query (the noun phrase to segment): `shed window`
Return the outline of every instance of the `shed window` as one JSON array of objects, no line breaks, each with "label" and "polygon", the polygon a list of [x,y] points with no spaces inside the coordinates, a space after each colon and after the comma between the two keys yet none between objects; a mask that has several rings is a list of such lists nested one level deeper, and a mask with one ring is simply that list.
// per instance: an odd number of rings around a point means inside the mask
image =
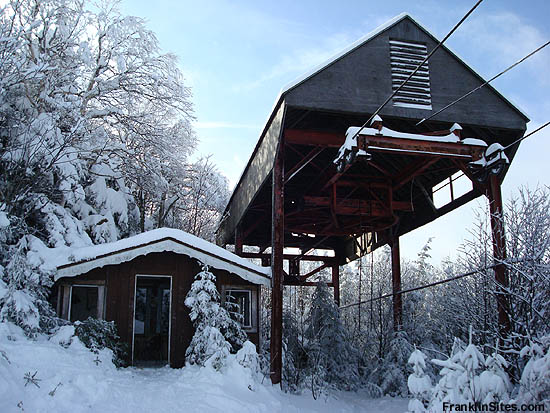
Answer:
[{"label": "shed window", "polygon": [[[427,46],[421,43],[409,41],[403,41],[390,39],[390,56],[392,83],[392,90],[395,91],[424,60],[428,54]],[[430,85],[429,67],[428,62],[425,62],[406,84],[400,90],[393,98],[393,105],[397,106],[424,109],[432,109]]]},{"label": "shed window", "polygon": [[70,321],[84,321],[89,317],[98,318],[98,286],[71,286],[70,305]]},{"label": "shed window", "polygon": [[252,303],[250,290],[245,290],[227,289],[226,292],[226,301],[236,304],[238,307],[237,311],[242,317],[242,326],[245,328],[252,328],[251,317],[251,303]]}]

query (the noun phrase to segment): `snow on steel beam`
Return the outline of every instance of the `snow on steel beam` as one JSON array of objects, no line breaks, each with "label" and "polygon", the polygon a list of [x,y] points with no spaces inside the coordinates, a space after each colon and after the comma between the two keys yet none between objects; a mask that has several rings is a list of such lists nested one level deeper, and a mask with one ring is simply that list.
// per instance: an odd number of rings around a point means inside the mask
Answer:
[{"label": "snow on steel beam", "polygon": [[[384,127],[379,135],[377,130],[372,128],[372,134],[361,133],[358,137],[357,148],[370,152],[399,152],[406,155],[419,156],[417,155],[468,158],[474,161],[480,159],[486,146],[484,142],[477,140],[461,140],[453,133],[443,136],[435,136],[416,134],[408,134],[394,131]],[[284,132],[286,142],[291,144],[312,145],[340,148],[345,141],[345,136],[339,133],[305,130],[289,129]]]}]

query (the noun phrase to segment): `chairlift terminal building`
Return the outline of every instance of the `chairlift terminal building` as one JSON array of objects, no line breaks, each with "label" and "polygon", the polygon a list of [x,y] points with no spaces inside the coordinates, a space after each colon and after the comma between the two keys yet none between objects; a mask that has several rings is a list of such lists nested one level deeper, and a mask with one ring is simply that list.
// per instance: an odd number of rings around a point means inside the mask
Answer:
[{"label": "chairlift terminal building", "polygon": [[[363,129],[349,129],[361,126],[406,79],[440,42],[410,16],[403,13],[358,41],[324,64],[284,88],[278,98],[256,146],[226,208],[217,236],[218,245],[234,244],[236,253],[244,257],[260,258],[272,267],[272,381],[280,382],[282,293],[283,285],[309,285],[307,278],[317,271],[304,274],[300,271],[300,261],[319,261],[318,271],[331,266],[335,299],[339,302],[339,282],[338,267],[386,244],[392,246],[394,303],[394,324],[398,329],[401,318],[399,237],[426,224],[482,195],[488,196],[494,217],[498,218],[502,207],[500,184],[519,146],[502,149],[524,135],[529,118],[491,86],[487,86],[421,124],[419,122],[486,81],[445,46],[441,46],[396,95],[386,104],[372,124]],[[499,219],[493,219],[495,258],[505,257],[503,228]],[[462,175],[471,188],[463,193],[455,194],[455,180]],[[503,268],[496,268],[497,281],[505,286],[506,276]],[[439,191],[448,191],[449,199],[443,204],[436,203]],[[499,302],[499,316],[504,327],[506,323],[503,302]],[[257,247],[257,253],[243,252],[243,245]],[[317,249],[330,250],[329,256],[315,255]],[[297,248],[301,253],[288,254],[288,247]],[[288,260],[289,272],[283,271],[283,260]]]}]

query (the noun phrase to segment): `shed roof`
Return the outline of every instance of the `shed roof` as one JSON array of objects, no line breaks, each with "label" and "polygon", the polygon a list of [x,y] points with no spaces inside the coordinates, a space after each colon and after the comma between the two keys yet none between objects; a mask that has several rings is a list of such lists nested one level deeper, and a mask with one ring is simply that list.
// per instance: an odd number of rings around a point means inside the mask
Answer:
[{"label": "shed roof", "polygon": [[160,228],[114,242],[86,247],[69,249],[55,262],[58,270],[54,280],[64,277],[72,277],[86,273],[91,270],[109,265],[114,265],[129,261],[137,257],[156,252],[173,252],[177,254],[183,254],[197,259],[203,263],[217,269],[225,270],[255,284],[270,286],[270,268],[256,265],[251,262],[207,241],[180,230],[165,228]]}]

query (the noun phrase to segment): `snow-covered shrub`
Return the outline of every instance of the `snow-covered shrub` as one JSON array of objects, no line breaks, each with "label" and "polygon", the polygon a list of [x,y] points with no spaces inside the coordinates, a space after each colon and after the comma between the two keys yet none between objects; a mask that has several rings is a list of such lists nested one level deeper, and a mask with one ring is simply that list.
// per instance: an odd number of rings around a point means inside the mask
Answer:
[{"label": "snow-covered shrub", "polygon": [[377,384],[385,395],[398,396],[406,397],[408,393],[407,386],[407,379],[408,375],[407,368],[407,363],[410,355],[413,350],[413,346],[409,342],[407,334],[402,331],[397,331],[389,345],[389,350],[377,368],[369,375],[369,380]]},{"label": "snow-covered shrub", "polygon": [[480,375],[480,381],[482,394],[484,395],[483,403],[487,403],[496,402],[509,399],[509,394],[511,387],[510,379],[506,371],[509,365],[502,355],[495,352],[485,358],[485,370]]},{"label": "snow-covered shrub", "polygon": [[420,350],[415,349],[409,358],[408,364],[412,364],[413,372],[408,379],[408,387],[409,391],[414,397],[409,403],[408,408],[409,412],[416,413],[424,413],[431,397],[432,386],[430,377],[425,373],[426,367],[426,356]]},{"label": "snow-covered shrub", "polygon": [[126,347],[120,342],[115,323],[89,317],[86,321],[77,321],[74,325],[75,334],[85,346],[95,353],[105,348],[112,350],[113,354],[113,362],[117,367],[121,367],[127,365],[128,353]]},{"label": "snow-covered shrub", "polygon": [[186,353],[186,359],[190,364],[209,365],[217,369],[222,368],[229,353],[238,351],[246,340],[246,335],[238,323],[230,317],[229,312],[220,304],[220,297],[215,284],[216,276],[209,271],[208,266],[204,265],[202,270],[197,274],[185,301],[185,305],[190,308],[190,317],[195,329],[194,335]]},{"label": "snow-covered shrub", "polygon": [[260,372],[259,359],[256,349],[256,346],[251,342],[247,340],[243,345],[241,349],[236,353],[235,357],[238,363],[244,367],[250,370],[253,375],[257,375]]},{"label": "snow-covered shrub", "polygon": [[487,404],[495,401],[502,402],[509,402],[510,381],[505,370],[507,363],[502,356],[495,353],[487,357],[483,355],[478,346],[472,343],[471,332],[468,346],[456,338],[450,357],[446,360],[432,360],[432,362],[442,368],[439,374],[443,376],[433,390],[433,396],[429,408],[437,410],[445,402],[455,404],[482,403]]},{"label": "snow-covered shrub", "polygon": [[530,345],[524,347],[521,351],[521,357],[528,357],[528,360],[523,369],[521,376],[519,391],[515,401],[519,403],[543,403],[547,409],[550,408],[550,336],[545,336],[540,339],[535,341],[531,341]]},{"label": "snow-covered shrub", "polygon": [[314,292],[310,312],[306,322],[305,338],[308,361],[308,372],[310,376],[312,393],[325,389],[334,388],[342,390],[349,390],[357,388],[359,381],[358,370],[358,355],[356,349],[351,346],[348,334],[340,319],[339,311],[329,291],[326,283],[319,282]]}]

